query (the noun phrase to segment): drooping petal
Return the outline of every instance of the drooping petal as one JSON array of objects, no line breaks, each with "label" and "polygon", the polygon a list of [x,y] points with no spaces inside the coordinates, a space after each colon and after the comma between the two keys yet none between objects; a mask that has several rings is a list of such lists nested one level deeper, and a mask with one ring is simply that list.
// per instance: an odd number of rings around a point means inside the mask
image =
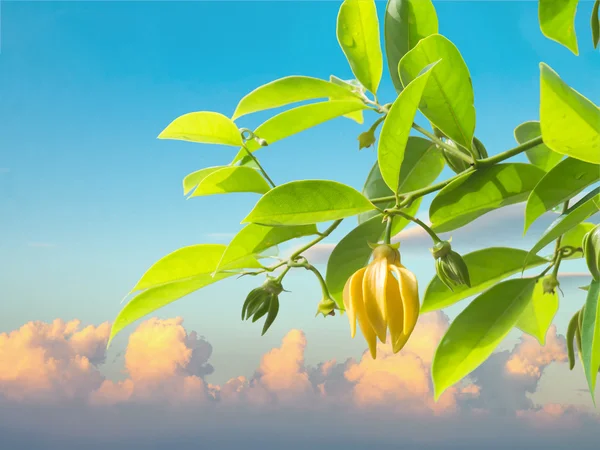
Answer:
[{"label": "drooping petal", "polygon": [[376,357],[376,351],[377,337],[368,319],[365,306],[364,299],[362,293],[363,278],[366,270],[366,267],[356,272],[351,278],[349,287],[351,306],[355,316],[358,320],[359,326],[364,337],[368,344],[371,356],[375,359]]},{"label": "drooping petal", "polygon": [[399,265],[397,266],[392,266],[392,269],[398,278],[403,307],[404,315],[403,333],[407,335],[411,334],[416,324],[418,318],[420,307],[418,292],[418,284],[415,275],[403,266]]},{"label": "drooping petal", "polygon": [[368,319],[373,329],[381,342],[385,343],[386,339],[387,317],[385,304],[386,290],[386,283],[388,276],[388,264],[385,258],[377,258],[367,266],[363,280],[363,294],[364,302]]},{"label": "drooping petal", "polygon": [[391,273],[388,277],[386,287],[386,303],[387,321],[391,336],[392,344],[398,340],[402,334],[403,328],[403,305],[401,297],[399,283]]},{"label": "drooping petal", "polygon": [[343,296],[343,302],[347,313],[351,331],[351,337],[354,338],[356,331],[356,310],[353,304],[353,297],[358,296],[362,303],[362,281],[365,271],[364,267],[353,274],[347,281],[344,287]]}]

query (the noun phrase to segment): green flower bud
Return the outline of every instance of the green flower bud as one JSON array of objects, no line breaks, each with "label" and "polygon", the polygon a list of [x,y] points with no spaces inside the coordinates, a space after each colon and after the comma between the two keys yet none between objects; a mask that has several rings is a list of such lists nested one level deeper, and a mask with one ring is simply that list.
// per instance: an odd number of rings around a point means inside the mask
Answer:
[{"label": "green flower bud", "polygon": [[258,144],[263,147],[269,146],[266,140],[258,137],[257,137],[255,139]]},{"label": "green flower bud", "polygon": [[275,319],[278,313],[279,307],[279,301],[278,296],[283,290],[281,283],[274,278],[269,277],[262,286],[254,289],[249,293],[242,308],[242,320],[247,320],[252,317],[252,322],[255,322],[264,316],[267,315],[262,334],[264,335]]},{"label": "green flower bud", "polygon": [[431,249],[432,255],[436,259],[435,264],[436,272],[441,281],[451,290],[455,287],[462,285],[471,286],[468,268],[460,254],[452,250],[450,243],[446,241],[440,241]]},{"label": "green flower bud", "polygon": [[370,147],[371,146],[376,142],[376,139],[373,130],[369,130],[367,131],[362,133],[358,136],[359,146],[359,150]]},{"label": "green flower bud", "polygon": [[594,229],[590,230],[584,237],[582,242],[584,254],[589,271],[593,278],[600,281],[600,225],[597,225]]},{"label": "green flower bud", "polygon": [[[456,173],[461,173],[470,167],[469,163],[453,155],[446,150],[442,148],[442,153],[449,167]],[[484,145],[474,136],[472,144],[472,149],[477,159],[483,159],[488,157],[487,151]],[[468,156],[472,155],[467,149],[460,145],[458,145],[450,139],[446,139],[445,143]]]},{"label": "green flower bud", "polygon": [[551,274],[550,275],[546,275],[542,280],[543,292],[545,294],[554,294],[556,289],[559,285],[559,283],[555,275]]},{"label": "green flower bud", "polygon": [[331,316],[335,316],[335,309],[337,309],[337,305],[335,301],[329,297],[325,297],[319,302],[316,315],[317,316],[321,313],[324,317]]}]

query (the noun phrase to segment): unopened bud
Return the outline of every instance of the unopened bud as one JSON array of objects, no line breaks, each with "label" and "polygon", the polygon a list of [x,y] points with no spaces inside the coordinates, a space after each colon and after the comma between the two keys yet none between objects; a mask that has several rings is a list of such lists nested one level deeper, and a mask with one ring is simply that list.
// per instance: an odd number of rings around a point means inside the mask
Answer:
[{"label": "unopened bud", "polygon": [[257,137],[255,139],[258,144],[263,147],[268,146],[267,140]]},{"label": "unopened bud", "polygon": [[358,136],[359,146],[359,150],[370,147],[371,146],[376,142],[376,139],[373,131],[372,130],[368,130],[368,131],[362,133]]},{"label": "unopened bud", "polygon": [[242,309],[242,320],[247,320],[252,317],[252,322],[256,322],[266,314],[267,318],[264,325],[262,335],[266,332],[277,316],[279,308],[279,302],[278,295],[283,291],[283,287],[279,281],[274,278],[268,278],[263,285],[252,290],[248,295]]},{"label": "unopened bud", "polygon": [[452,250],[450,243],[446,241],[439,241],[431,250],[433,256],[436,260],[435,262],[436,272],[440,280],[451,290],[455,287],[462,285],[469,287],[471,286],[468,268],[460,254]]},{"label": "unopened bud", "polygon": [[316,315],[317,316],[321,313],[324,317],[329,316],[335,316],[335,309],[337,309],[337,304],[332,298],[325,297],[319,302]]},{"label": "unopened bud", "polygon": [[600,280],[600,224],[599,224],[585,235],[582,242],[585,259],[590,273],[595,280]]},{"label": "unopened bud", "polygon": [[544,294],[554,294],[556,290],[556,289],[559,285],[559,283],[555,275],[551,274],[546,276],[545,276],[542,281],[543,291]]}]

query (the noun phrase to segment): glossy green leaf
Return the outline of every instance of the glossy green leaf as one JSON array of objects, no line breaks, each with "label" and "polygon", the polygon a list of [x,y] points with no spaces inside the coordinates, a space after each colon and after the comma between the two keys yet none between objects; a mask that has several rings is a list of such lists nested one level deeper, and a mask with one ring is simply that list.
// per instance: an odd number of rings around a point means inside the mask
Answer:
[{"label": "glossy green leaf", "polygon": [[544,142],[553,151],[595,164],[600,164],[600,109],[589,100],[578,92],[571,88],[546,64],[540,63],[541,72],[540,113],[541,130]]},{"label": "glossy green leaf", "polygon": [[275,108],[306,100],[335,97],[339,99],[355,97],[352,93],[340,86],[325,80],[304,76],[289,76],[268,83],[256,89],[245,96],[238,104],[232,118],[234,120],[244,115]]},{"label": "glossy green leaf", "polygon": [[544,293],[543,284],[540,278],[535,286],[531,300],[527,305],[516,323],[516,327],[522,331],[536,338],[541,346],[545,345],[545,339],[549,328],[558,310],[559,304],[559,300],[557,292],[553,293]]},{"label": "glossy green leaf", "polygon": [[594,48],[597,48],[600,41],[600,0],[596,0],[594,4],[591,16],[590,22],[592,33],[592,40]]},{"label": "glossy green leaf", "polygon": [[[568,231],[562,236],[561,243],[561,247],[567,247],[582,248],[583,237],[596,226],[594,223],[587,222],[583,222],[576,225]],[[573,255],[563,259],[583,258],[583,252],[575,252]]]},{"label": "glossy green leaf", "polygon": [[531,192],[527,201],[525,213],[525,227],[524,232],[526,232],[532,223],[544,213],[572,198],[588,186],[599,181],[600,181],[600,165],[588,163],[574,158],[569,157],[559,163],[546,174],[539,182]]},{"label": "glossy green leaf", "polygon": [[600,280],[593,280],[588,291],[585,307],[583,311],[583,319],[581,328],[582,358],[585,373],[592,399],[594,399],[594,395],[597,375],[600,367]]},{"label": "glossy green leaf", "polygon": [[496,285],[473,300],[454,320],[441,340],[434,356],[432,364],[432,375],[435,393],[435,401],[449,387],[456,383],[475,369],[489,357],[498,345],[511,330],[531,299],[536,279],[530,279],[515,279],[507,280]]},{"label": "glossy green leaf", "polygon": [[[544,143],[525,151],[526,155],[530,162],[547,172],[560,162],[564,155],[551,151]],[[541,136],[541,131],[539,121],[529,121],[521,124],[515,128],[514,133],[516,141],[520,144],[530,141]]]},{"label": "glossy green leaf", "polygon": [[279,227],[272,227],[254,224],[248,224],[238,232],[226,248],[218,265],[214,271],[218,271],[221,266],[225,267],[242,260],[251,255],[256,255],[272,247],[295,238],[317,234],[318,231],[315,225]]},{"label": "glossy green leaf", "polygon": [[546,230],[542,236],[529,252],[526,261],[528,260],[553,241],[576,226],[580,223],[600,210],[600,188],[596,188],[589,193],[557,218]]},{"label": "glossy green leaf", "polygon": [[430,220],[435,231],[444,232],[456,229],[495,209],[524,201],[545,173],[539,168],[530,164],[516,163],[508,163],[497,165],[471,172],[460,177],[442,189],[432,201],[429,211]]},{"label": "glossy green leaf", "polygon": [[[440,150],[430,141],[419,137],[409,136],[407,144],[405,154],[400,170],[398,192],[404,193],[419,189],[427,186],[437,179],[444,167],[444,160]],[[363,189],[363,195],[370,199],[392,196],[395,195],[384,182],[377,162],[375,162],[368,176]],[[394,233],[398,232],[408,224],[407,220],[399,216],[394,219]],[[412,215],[417,214],[422,198],[418,198],[405,212]],[[377,214],[377,210],[358,215],[358,222],[362,223]],[[392,207],[396,201],[392,200],[386,203],[377,203],[380,210]]]},{"label": "glossy green leaf", "polygon": [[[357,98],[356,100],[335,100],[309,104],[300,106],[283,112],[269,119],[258,127],[254,132],[259,137],[266,140],[269,145],[322,123],[349,113],[355,111],[366,109],[368,107]],[[255,141],[253,140],[246,143],[246,147],[252,152],[262,147]],[[247,154],[245,150],[241,149],[233,160],[234,163],[240,160]]]},{"label": "glossy green leaf", "polygon": [[399,95],[390,109],[381,131],[378,146],[378,161],[381,173],[383,179],[393,192],[398,192],[400,184],[401,167],[403,162],[410,131],[425,86],[435,64],[435,62],[410,83],[406,87]]},{"label": "glossy green leaf", "polygon": [[254,208],[242,223],[254,223],[273,226],[290,225],[306,225],[340,219],[362,213],[374,208],[368,199],[353,188],[335,181],[323,180],[304,180],[291,182],[278,186],[262,196]]},{"label": "glossy green leaf", "polygon": [[430,0],[388,0],[384,21],[384,30],[385,48],[390,74],[397,93],[399,93],[404,89],[398,73],[398,65],[402,57],[410,50],[415,47],[420,40],[430,35],[438,33],[438,20],[435,8]]},{"label": "glossy green leaf", "polygon": [[154,286],[140,293],[130,300],[122,309],[113,323],[110,334],[108,345],[117,334],[126,327],[141,318],[161,308],[174,301],[210,284],[233,275],[229,273],[220,273],[214,277],[206,273],[189,278]]},{"label": "glossy green leaf", "polygon": [[183,179],[183,187],[184,195],[186,195],[202,182],[207,176],[214,172],[227,166],[216,166],[202,169],[189,174]]},{"label": "glossy green leaf", "polygon": [[376,93],[381,79],[383,68],[383,61],[380,43],[379,26],[376,7],[374,0],[344,0],[340,8],[337,20],[337,38],[355,76],[370,92]]},{"label": "glossy green leaf", "polygon": [[256,170],[252,168],[243,166],[228,166],[210,173],[201,180],[190,197],[202,196],[238,192],[251,192],[263,194],[269,191],[270,187],[262,175]]},{"label": "glossy green leaf", "polygon": [[[437,275],[433,277],[426,289],[421,309],[422,313],[441,309],[449,306],[461,300],[481,292],[496,284],[506,278],[522,271],[527,251],[519,249],[502,247],[491,247],[463,255],[463,259],[468,268],[471,282],[471,288],[464,285],[456,286],[453,291],[447,288]],[[548,262],[547,260],[535,255],[527,264],[526,269],[534,268]]]},{"label": "glossy green leaf", "polygon": [[[359,97],[362,95],[358,93],[355,85],[331,75],[330,78],[330,82],[337,85],[343,87],[347,91],[351,92],[353,96]],[[352,120],[359,124],[364,124],[363,110],[357,110],[344,115],[342,116]],[[336,95],[332,95],[329,99],[334,100],[346,98],[349,95],[347,94],[343,97],[339,97]],[[361,84],[361,92],[364,92],[364,88]],[[357,80],[352,80],[359,84]]]},{"label": "glossy green leaf", "polygon": [[219,113],[213,112],[192,112],[179,117],[172,122],[162,131],[158,137],[160,139],[168,139],[181,140],[200,143],[217,144],[236,146],[242,145],[242,140],[241,135],[237,127],[233,121],[227,117]]},{"label": "glossy green leaf", "polygon": [[[226,246],[221,244],[198,244],[179,249],[165,256],[151,266],[141,278],[130,293],[140,290],[146,289],[167,283],[189,279],[200,275],[213,273],[225,250]],[[257,262],[246,265],[249,261],[245,260],[242,265],[237,264],[226,267],[229,269],[245,267],[249,268],[256,267],[261,267]]]},{"label": "glossy green leaf", "polygon": [[368,244],[378,242],[381,238],[384,231],[385,225],[382,221],[382,216],[378,215],[370,219],[358,226],[350,232],[337,244],[329,258],[327,266],[326,279],[327,285],[332,296],[340,308],[344,309],[343,298],[343,290],[346,283],[350,276],[368,263],[373,250]]},{"label": "glossy green leaf", "polygon": [[434,62],[439,61],[433,70],[430,78],[423,92],[419,107],[420,111],[438,128],[447,136],[457,143],[467,148],[471,148],[475,127],[475,120],[474,94],[468,69],[459,51],[451,41],[439,34],[434,34],[423,39],[401,59],[399,66],[399,74],[403,84],[406,85],[415,78],[424,67]]},{"label": "glossy green leaf", "polygon": [[539,0],[538,9],[540,28],[543,34],[548,38],[561,44],[570,50],[576,55],[578,55],[578,49],[577,38],[575,30],[575,18],[577,6],[579,0]]}]

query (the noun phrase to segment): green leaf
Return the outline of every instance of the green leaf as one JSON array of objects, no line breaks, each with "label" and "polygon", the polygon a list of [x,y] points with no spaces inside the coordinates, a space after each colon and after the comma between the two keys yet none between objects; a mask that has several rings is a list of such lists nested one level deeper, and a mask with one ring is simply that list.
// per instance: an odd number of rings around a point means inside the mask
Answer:
[{"label": "green leaf", "polygon": [[[330,82],[337,85],[343,87],[347,91],[351,92],[352,96],[361,97],[361,96],[357,91],[356,86],[333,75],[330,75]],[[364,121],[363,112],[364,111],[360,110],[343,115],[345,117],[354,121],[359,124],[363,124]],[[347,97],[347,93],[345,97],[338,97],[337,95],[333,95],[330,100],[334,100]],[[361,86],[360,92],[364,92],[364,87]],[[357,84],[361,84],[359,83],[356,81]]]},{"label": "green leaf", "polygon": [[[405,193],[428,186],[437,179],[444,167],[444,159],[439,149],[430,141],[419,137],[409,136],[407,144],[405,154],[400,170],[398,192]],[[385,183],[382,178],[378,163],[376,161],[368,176],[363,189],[363,195],[370,199],[393,196],[394,194]],[[408,220],[398,216],[394,220],[393,233],[397,233],[408,224]],[[405,212],[411,215],[417,214],[422,198],[418,198]],[[361,223],[378,214],[376,210],[358,215],[358,221]],[[392,200],[386,203],[379,203],[378,208],[383,209],[392,207],[396,201]]]},{"label": "green leaf", "polygon": [[[322,123],[354,111],[364,110],[368,107],[357,98],[356,100],[335,100],[309,104],[300,106],[281,113],[269,119],[258,127],[254,132],[259,137],[266,140],[269,145]],[[257,142],[253,140],[245,143],[249,151],[253,152],[262,147]],[[248,154],[242,147],[232,162],[234,164]]]},{"label": "green leaf", "polygon": [[[589,222],[584,222],[578,224],[572,228],[564,234],[561,240],[561,246],[564,247],[571,246],[569,247],[581,248],[582,246],[583,237],[597,225]],[[562,259],[568,259],[583,258],[583,252],[576,252],[567,258]]]},{"label": "green leaf", "polygon": [[360,193],[353,188],[335,181],[323,180],[303,180],[290,182],[276,187],[263,195],[254,208],[242,223],[254,223],[273,226],[292,225],[306,225],[340,219],[362,213],[374,208],[373,204]]},{"label": "green leaf", "polygon": [[544,213],[572,198],[588,186],[599,181],[600,181],[600,165],[588,163],[577,159],[568,157],[553,168],[543,177],[531,192],[527,201],[525,213],[525,225],[524,232],[526,232],[532,223]]},{"label": "green leaf", "polygon": [[393,192],[398,192],[400,184],[400,173],[410,132],[420,99],[432,70],[434,63],[410,83],[406,87],[399,95],[390,109],[386,119],[383,124],[378,143],[378,161],[382,177]]},{"label": "green leaf", "polygon": [[599,14],[600,6],[600,0],[596,0],[594,4],[590,20],[591,24],[592,36],[592,40],[594,48],[598,48],[597,47],[600,41],[600,12]]},{"label": "green leaf", "polygon": [[235,146],[243,145],[241,135],[237,127],[233,121],[220,113],[212,112],[192,112],[179,117],[172,122],[162,131],[158,137],[160,139],[168,139],[181,140],[200,143],[219,144]]},{"label": "green leaf", "polygon": [[[130,293],[140,290],[146,289],[167,283],[189,279],[205,274],[209,274],[213,272],[221,258],[225,250],[226,246],[221,244],[198,244],[179,249],[165,256],[151,266],[141,278]],[[246,267],[245,268],[261,267],[257,260],[254,261],[244,260],[242,265],[236,264],[226,267],[230,269]]]},{"label": "green leaf", "polygon": [[383,61],[380,43],[379,28],[376,6],[374,0],[344,0],[340,8],[337,20],[337,38],[355,76],[370,92],[376,93],[381,79],[383,68]]},{"label": "green leaf", "polygon": [[535,283],[535,278],[528,279],[513,279],[499,283],[473,300],[454,320],[441,340],[433,359],[432,366],[432,375],[435,393],[435,401],[449,387],[456,383],[475,369],[489,357],[497,346],[513,327],[531,299]]},{"label": "green leaf", "polygon": [[[547,172],[555,166],[564,156],[564,155],[551,151],[545,144],[540,144],[524,152],[531,163],[539,167]],[[514,133],[516,141],[521,144],[539,137],[541,136],[541,131],[539,121],[529,121],[521,124],[515,128]]]},{"label": "green leaf", "polygon": [[531,300],[527,305],[516,323],[516,327],[522,331],[536,338],[541,345],[544,346],[547,332],[558,310],[559,304],[558,293],[544,293],[543,284],[540,278],[535,286]]},{"label": "green leaf", "polygon": [[388,0],[384,21],[385,50],[390,74],[398,94],[404,89],[398,73],[398,65],[402,57],[409,51],[416,46],[420,40],[430,35],[438,33],[438,20],[435,8],[430,0]]},{"label": "green leaf", "polygon": [[542,135],[545,144],[555,152],[567,155],[591,163],[600,164],[600,109],[585,97],[562,81],[558,74],[545,64],[541,62],[540,120]]},{"label": "green leaf", "polygon": [[122,309],[113,323],[111,329],[109,340],[107,345],[109,345],[114,337],[123,329],[137,320],[162,307],[201,288],[232,275],[231,273],[221,273],[213,277],[209,274],[205,273],[197,276],[152,287],[140,293],[130,300]]},{"label": "green leaf", "polygon": [[346,282],[354,272],[367,265],[371,256],[373,249],[367,244],[377,242],[381,239],[384,231],[385,225],[382,221],[382,216],[378,215],[366,221],[351,231],[337,244],[328,260],[326,275],[326,279],[327,285],[332,296],[340,308],[344,309],[343,298],[343,290]]},{"label": "green leaf", "polygon": [[214,272],[218,272],[221,266],[226,267],[230,265],[243,260],[249,256],[258,254],[265,250],[287,241],[295,238],[317,234],[318,231],[315,225],[280,227],[272,227],[254,224],[248,224],[237,233],[225,250],[220,261]]},{"label": "green leaf", "polygon": [[535,255],[547,245],[580,223],[600,210],[600,188],[596,188],[589,193],[557,218],[547,229],[542,236],[529,252],[525,261],[527,262],[533,255]]},{"label": "green leaf", "polygon": [[561,44],[570,50],[576,55],[578,55],[578,49],[577,38],[575,30],[575,18],[577,6],[579,0],[539,0],[538,9],[540,28],[543,34],[548,38]]},{"label": "green leaf", "polygon": [[245,96],[238,104],[232,118],[234,120],[244,115],[275,108],[306,100],[335,97],[339,99],[355,97],[352,93],[342,87],[330,82],[316,78],[304,76],[289,76],[268,83],[256,89]]},{"label": "green leaf", "polygon": [[583,313],[583,320],[581,329],[582,349],[582,358],[584,369],[590,392],[595,405],[594,393],[597,375],[600,365],[600,280],[593,280],[589,289]]},{"label": "green leaf", "polygon": [[209,175],[214,172],[228,166],[216,166],[202,169],[189,174],[183,179],[183,187],[184,195],[186,195],[205,179]]},{"label": "green leaf", "polygon": [[444,232],[456,229],[495,209],[524,201],[545,173],[544,171],[530,164],[516,163],[507,163],[493,166],[465,174],[443,188],[432,201],[429,212],[430,220],[435,231]]},{"label": "green leaf", "polygon": [[436,61],[441,60],[432,71],[431,77],[424,90],[420,102],[419,109],[434,125],[455,142],[469,149],[471,148],[475,127],[475,118],[474,95],[469,71],[459,51],[451,41],[439,34],[434,34],[423,39],[401,59],[399,66],[399,74],[404,86],[414,79],[424,67]]},{"label": "green leaf", "polygon": [[252,168],[244,166],[228,166],[209,173],[198,183],[194,191],[190,197],[204,196],[208,195],[238,192],[251,192],[263,194],[270,190],[270,186],[259,172]]},{"label": "green leaf", "polygon": [[[503,247],[493,247],[476,251],[463,255],[463,259],[469,270],[471,284],[470,288],[464,285],[456,286],[453,291],[447,288],[437,275],[433,277],[426,289],[420,312],[427,312],[441,309],[456,303],[461,300],[481,292],[496,284],[502,280],[521,271],[527,254],[525,250]],[[548,262],[547,260],[535,255],[527,264],[526,269],[534,268]]]}]

